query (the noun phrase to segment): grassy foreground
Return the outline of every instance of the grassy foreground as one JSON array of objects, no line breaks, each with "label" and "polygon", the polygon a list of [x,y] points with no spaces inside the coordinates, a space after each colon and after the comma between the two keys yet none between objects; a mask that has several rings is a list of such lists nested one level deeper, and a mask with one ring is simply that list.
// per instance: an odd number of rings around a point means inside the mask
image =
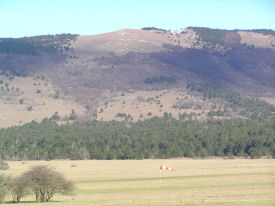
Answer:
[{"label": "grassy foreground", "polygon": [[[220,159],[195,160],[191,159],[182,159],[180,160],[95,160],[71,161],[67,160],[45,161],[24,161],[19,162],[13,161],[9,162],[10,169],[1,173],[9,174],[16,176],[27,170],[33,165],[48,165],[54,168],[75,182],[77,188],[74,196],[67,196],[55,195],[51,202],[45,203],[34,203],[34,195],[25,197],[20,205],[51,205],[49,206],[74,205],[89,206],[106,205],[110,206],[115,205],[119,206],[134,205],[152,205],[156,206],[167,205],[238,205],[242,206],[255,205],[271,206],[275,204],[275,159],[261,159],[257,160],[245,159],[226,160]],[[163,172],[160,180],[160,172],[158,168],[161,165],[165,165],[176,169],[172,172]]]}]

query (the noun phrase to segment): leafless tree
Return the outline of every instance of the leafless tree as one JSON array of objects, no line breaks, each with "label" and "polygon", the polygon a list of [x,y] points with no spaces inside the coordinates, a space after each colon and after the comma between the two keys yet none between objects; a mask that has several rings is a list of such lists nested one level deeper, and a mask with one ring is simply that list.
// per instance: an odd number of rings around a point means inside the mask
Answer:
[{"label": "leafless tree", "polygon": [[28,187],[35,193],[36,199],[37,202],[41,201],[42,202],[48,201],[53,197],[55,193],[60,193],[67,194],[73,191],[75,185],[71,182],[73,181],[68,180],[60,173],[47,166],[36,166],[34,167],[33,167],[28,171],[22,174],[22,178],[26,180],[27,182]]},{"label": "leafless tree", "polygon": [[11,177],[1,174],[0,177],[0,203],[3,203],[6,195],[7,195],[10,190],[11,186]]},{"label": "leafless tree", "polygon": [[27,180],[22,176],[18,176],[20,177],[13,178],[11,182],[11,192],[13,200],[13,202],[20,202],[21,198],[27,194],[28,194],[29,191],[28,184]]}]

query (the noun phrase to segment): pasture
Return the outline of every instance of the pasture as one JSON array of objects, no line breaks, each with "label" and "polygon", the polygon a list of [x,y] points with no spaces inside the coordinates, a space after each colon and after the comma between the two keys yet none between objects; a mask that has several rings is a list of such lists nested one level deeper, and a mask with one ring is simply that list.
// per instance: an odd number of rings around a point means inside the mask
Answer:
[{"label": "pasture", "polygon": [[[9,161],[10,170],[0,172],[14,176],[18,175],[27,170],[34,165],[48,165],[53,168],[62,173],[68,178],[74,181],[77,188],[73,196],[64,196],[57,194],[50,202],[44,203],[34,203],[35,199],[34,195],[26,196],[19,205],[24,206],[40,205],[49,206],[69,205],[82,206],[103,206],[126,206],[149,205],[154,206],[199,205],[238,205],[242,206],[251,205],[259,205],[268,206],[275,205],[275,159],[260,159],[256,160],[248,159],[232,159],[228,160],[222,159],[177,159],[173,160],[88,160],[76,161],[66,160],[44,161]],[[161,179],[159,165],[164,165],[175,168],[173,172],[163,171]]]}]

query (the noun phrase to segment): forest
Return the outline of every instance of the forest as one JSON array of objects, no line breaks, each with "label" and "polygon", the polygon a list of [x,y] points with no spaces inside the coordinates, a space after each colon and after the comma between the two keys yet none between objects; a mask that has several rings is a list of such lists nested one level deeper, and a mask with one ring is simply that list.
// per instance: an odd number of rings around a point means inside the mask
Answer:
[{"label": "forest", "polygon": [[2,159],[11,160],[40,160],[63,159],[134,159],[157,158],[198,157],[207,157],[211,156],[220,157],[231,157],[235,156],[253,158],[258,158],[264,156],[271,156],[275,157],[275,118],[267,120],[245,120],[241,119],[221,120],[210,120],[202,122],[191,120],[183,121],[175,119],[169,115],[164,116],[163,118],[153,117],[147,120],[135,122],[125,122],[111,121],[107,122],[99,121],[92,121],[80,123],[76,122],[72,124],[59,125],[55,122],[58,118],[56,113],[52,118],[45,119],[40,123],[33,121],[22,126],[18,126],[4,129],[0,129],[0,154]]},{"label": "forest", "polygon": [[262,34],[266,35],[270,35],[274,36],[275,35],[275,31],[274,31],[270,29],[261,29],[243,30],[230,30],[218,29],[214,29],[203,27],[188,27],[188,28],[193,30],[199,35],[201,39],[214,45],[216,44],[225,45],[225,37],[227,33],[232,32],[245,31],[249,32],[253,32]]},{"label": "forest", "polygon": [[209,84],[202,84],[191,82],[187,84],[187,88],[191,90],[191,91],[195,91],[201,93],[205,99],[206,98],[210,99],[219,98],[225,100],[225,108],[222,114],[219,112],[222,115],[215,115],[215,112],[211,112],[213,116],[231,116],[227,110],[228,107],[233,111],[239,111],[239,115],[247,118],[252,119],[265,120],[274,117],[275,107],[272,105],[255,97],[241,95],[241,94],[227,88],[215,85]]},{"label": "forest", "polygon": [[69,49],[71,44],[71,40],[73,40],[79,35],[71,34],[60,34],[56,35],[44,35],[28,37],[16,38],[0,38],[0,52],[2,53],[11,54],[32,55],[38,55],[42,52],[53,54],[59,51],[67,50]]}]

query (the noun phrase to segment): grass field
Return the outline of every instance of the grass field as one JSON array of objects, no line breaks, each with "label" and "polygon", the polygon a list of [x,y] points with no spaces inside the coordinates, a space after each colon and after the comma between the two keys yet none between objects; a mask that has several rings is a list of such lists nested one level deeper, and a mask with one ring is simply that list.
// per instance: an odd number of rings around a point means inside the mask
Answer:
[{"label": "grass field", "polygon": [[[8,162],[11,169],[3,172],[14,176],[18,175],[27,170],[33,165],[48,165],[54,168],[75,182],[77,188],[73,196],[69,196],[55,195],[51,202],[45,203],[34,203],[34,195],[27,196],[19,205],[49,205],[53,206],[58,205],[78,205],[87,206],[91,205],[95,206],[100,205],[116,206],[137,205],[152,205],[157,206],[166,205],[238,205],[242,206],[255,205],[275,205],[275,160],[269,159],[249,160],[251,159],[235,159],[231,160],[215,159],[198,160],[190,159],[183,159],[179,160],[107,160],[103,161],[97,160],[71,161],[67,160],[47,161]],[[161,179],[158,167],[163,164],[176,169],[172,172],[163,171]]]}]

